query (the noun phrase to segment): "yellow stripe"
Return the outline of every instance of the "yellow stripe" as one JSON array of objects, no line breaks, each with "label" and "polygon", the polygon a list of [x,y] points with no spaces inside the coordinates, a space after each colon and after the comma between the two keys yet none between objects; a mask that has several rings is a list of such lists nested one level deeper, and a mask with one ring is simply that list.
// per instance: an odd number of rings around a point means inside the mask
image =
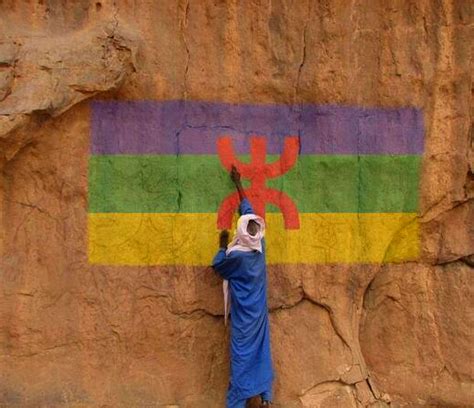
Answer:
[{"label": "yellow stripe", "polygon": [[[416,213],[300,213],[300,230],[285,230],[281,214],[268,213],[266,217],[267,225],[266,237],[267,253],[267,263],[272,264],[302,263],[307,264],[363,263],[383,263],[415,260],[419,253],[418,222]],[[163,213],[144,214],[130,213],[92,213],[88,215],[89,241],[89,262],[96,264],[123,265],[209,265],[218,247],[218,238],[219,232],[216,228],[216,214],[202,213],[175,214]]]}]

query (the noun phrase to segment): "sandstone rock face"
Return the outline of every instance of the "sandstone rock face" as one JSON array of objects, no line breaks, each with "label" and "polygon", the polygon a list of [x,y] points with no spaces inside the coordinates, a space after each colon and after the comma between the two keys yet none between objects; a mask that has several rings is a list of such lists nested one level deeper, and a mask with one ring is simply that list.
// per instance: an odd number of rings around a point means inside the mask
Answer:
[{"label": "sandstone rock face", "polygon": [[472,83],[473,3],[465,0],[422,1],[305,1],[275,0],[269,2],[207,1],[64,1],[2,1],[0,49],[1,250],[0,287],[0,406],[11,407],[223,407],[228,380],[228,330],[223,324],[221,281],[210,268],[189,266],[102,266],[89,263],[87,251],[88,164],[90,149],[90,98],[121,100],[199,100],[238,103],[323,104],[380,107],[414,106],[423,110],[425,129],[418,220],[420,224],[421,254],[417,261],[398,264],[273,265],[269,267],[269,300],[275,373],[275,407],[474,407],[474,274],[474,167],[472,145]]},{"label": "sandstone rock face", "polygon": [[[0,44],[0,109],[0,133],[3,161],[11,159],[21,147],[34,138],[22,138],[16,131],[27,125],[40,124],[49,117],[55,117],[79,102],[96,94],[114,89],[121,85],[126,74],[132,71],[135,51],[133,37],[127,38],[117,28],[117,22],[112,21],[87,29],[59,34],[40,33],[40,35],[24,34],[19,36],[7,35]],[[36,130],[33,126],[27,134]]]},{"label": "sandstone rock face", "polygon": [[[361,327],[360,337],[362,350],[375,382],[384,390],[389,383],[392,397],[403,394],[412,401],[417,401],[419,405],[446,406],[468,406],[472,404],[472,396],[469,392],[473,369],[471,362],[474,358],[470,335],[473,322],[473,301],[469,293],[472,282],[472,268],[461,262],[456,262],[441,266],[413,265],[400,265],[378,274],[372,282],[365,296],[364,303],[365,313]],[[413,381],[413,378],[425,378],[423,382]],[[460,308],[469,311],[471,313],[460,312]]]}]

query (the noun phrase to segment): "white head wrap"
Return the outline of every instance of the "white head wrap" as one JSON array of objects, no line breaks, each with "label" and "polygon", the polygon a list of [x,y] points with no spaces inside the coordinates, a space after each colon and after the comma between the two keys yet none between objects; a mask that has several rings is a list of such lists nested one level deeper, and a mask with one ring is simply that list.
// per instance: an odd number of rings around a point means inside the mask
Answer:
[{"label": "white head wrap", "polygon": [[[256,250],[262,253],[262,245],[261,241],[265,233],[265,222],[260,216],[253,214],[246,214],[239,217],[233,240],[229,244],[226,251],[227,255],[233,251],[237,250],[249,252],[248,251]],[[247,230],[248,225],[251,220],[255,221],[259,225],[259,229],[253,237]]]},{"label": "white head wrap", "polygon": [[[263,218],[254,214],[246,214],[239,217],[236,230],[232,241],[228,245],[226,252],[227,255],[236,250],[247,252],[249,252],[254,250],[262,252],[262,243],[261,241],[265,234],[265,223]],[[224,321],[226,326],[229,312],[230,312],[230,294],[228,288],[228,280],[223,280],[224,306]],[[248,233],[247,228],[250,220],[254,221],[259,225],[259,229],[254,236]]]}]

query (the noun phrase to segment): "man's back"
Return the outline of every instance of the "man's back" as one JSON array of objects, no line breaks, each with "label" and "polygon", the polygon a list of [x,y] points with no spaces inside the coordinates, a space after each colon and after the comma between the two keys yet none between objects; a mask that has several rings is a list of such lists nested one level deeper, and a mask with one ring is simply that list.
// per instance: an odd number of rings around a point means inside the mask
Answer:
[{"label": "man's back", "polygon": [[270,346],[270,335],[267,302],[267,282],[265,258],[265,224],[264,219],[255,214],[250,203],[245,196],[240,181],[240,176],[234,167],[231,176],[235,183],[241,200],[240,207],[241,216],[238,221],[236,233],[232,242],[228,245],[228,235],[226,231],[221,232],[220,241],[220,248],[213,260],[213,268],[228,282],[228,286],[224,285],[224,290],[229,287],[231,302],[231,375],[227,398],[227,408],[244,408],[247,399],[259,394],[267,407],[272,395],[273,369]]},{"label": "man's back", "polygon": [[238,272],[233,277],[229,279],[229,285],[231,296],[231,315],[232,329],[236,335],[242,330],[247,331],[267,314],[267,281],[265,261],[265,254],[255,251],[249,252],[235,251],[233,256],[239,257],[239,265]]}]

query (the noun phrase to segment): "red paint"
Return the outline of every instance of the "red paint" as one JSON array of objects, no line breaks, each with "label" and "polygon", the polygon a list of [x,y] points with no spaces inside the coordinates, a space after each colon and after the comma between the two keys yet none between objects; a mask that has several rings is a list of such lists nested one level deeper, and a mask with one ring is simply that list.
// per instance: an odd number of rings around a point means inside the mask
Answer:
[{"label": "red paint", "polygon": [[[264,217],[266,204],[270,203],[280,208],[283,215],[286,229],[299,229],[299,217],[297,207],[289,197],[283,192],[266,187],[266,179],[279,177],[291,169],[296,162],[299,150],[299,137],[291,136],[285,138],[283,151],[278,161],[269,164],[265,163],[266,159],[266,138],[254,136],[250,138],[251,163],[241,163],[235,154],[230,137],[225,136],[218,139],[217,144],[217,151],[223,167],[230,171],[234,164],[243,178],[250,180],[251,186],[245,192],[257,214]],[[234,192],[225,198],[218,211],[218,229],[230,229],[232,222],[232,217],[239,204],[238,192]]]}]

